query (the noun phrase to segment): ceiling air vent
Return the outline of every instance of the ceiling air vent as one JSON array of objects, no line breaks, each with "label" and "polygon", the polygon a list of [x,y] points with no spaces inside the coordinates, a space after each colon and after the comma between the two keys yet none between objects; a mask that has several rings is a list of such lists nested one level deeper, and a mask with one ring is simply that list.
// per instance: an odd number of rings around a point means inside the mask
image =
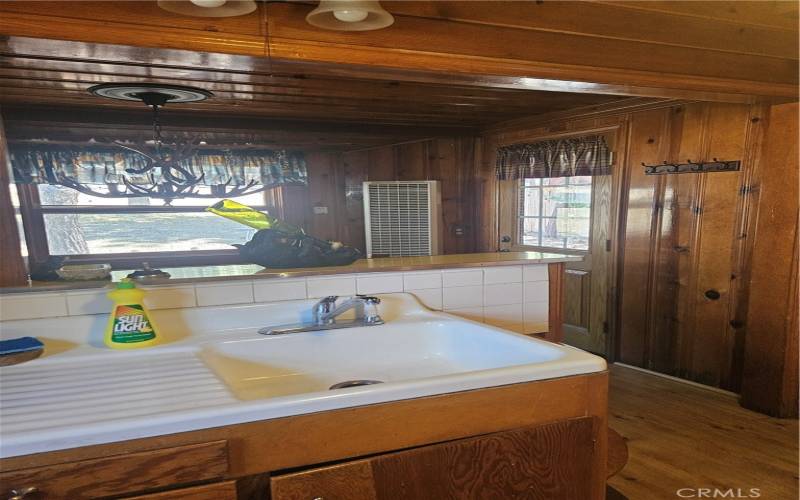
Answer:
[{"label": "ceiling air vent", "polygon": [[439,253],[439,227],[441,200],[438,181],[381,181],[379,182],[363,182],[367,258],[435,255]]}]

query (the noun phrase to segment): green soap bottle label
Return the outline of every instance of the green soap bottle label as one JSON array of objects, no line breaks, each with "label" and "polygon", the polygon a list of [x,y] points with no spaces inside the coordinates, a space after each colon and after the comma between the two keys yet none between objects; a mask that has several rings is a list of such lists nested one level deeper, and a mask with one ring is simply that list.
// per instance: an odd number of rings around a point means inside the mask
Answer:
[{"label": "green soap bottle label", "polygon": [[134,304],[135,305],[121,305],[116,307],[114,313],[114,320],[111,341],[117,343],[135,343],[155,339],[155,333],[149,320],[145,314],[142,306]]}]

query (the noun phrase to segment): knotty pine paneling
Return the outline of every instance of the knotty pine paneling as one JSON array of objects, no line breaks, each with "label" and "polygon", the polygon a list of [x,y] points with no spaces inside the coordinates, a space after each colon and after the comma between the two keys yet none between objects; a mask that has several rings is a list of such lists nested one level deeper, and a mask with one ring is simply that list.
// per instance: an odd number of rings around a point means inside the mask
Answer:
[{"label": "knotty pine paneling", "polygon": [[[340,228],[345,228],[345,223],[340,219],[339,212],[346,209],[339,198],[345,196],[338,180],[340,173],[340,156],[334,153],[324,152],[307,152],[306,158],[308,177],[308,186],[286,186],[279,188],[280,197],[279,208],[280,216],[286,221],[304,228],[306,232],[316,237],[327,240],[340,240]],[[324,209],[316,213],[315,208]]]},{"label": "knotty pine paneling", "polygon": [[[742,381],[743,347],[748,327],[744,319],[749,294],[750,252],[754,233],[752,212],[757,198],[758,153],[765,128],[763,105],[663,102],[593,114],[579,110],[572,114],[557,114],[551,120],[542,117],[493,125],[483,136],[484,151],[480,165],[480,175],[492,174],[496,145],[607,130],[618,130],[615,165],[620,183],[611,187],[611,206],[607,208],[612,217],[611,244],[613,258],[609,265],[607,289],[612,303],[608,320],[611,327],[611,356],[622,362],[736,391]],[[739,172],[645,176],[642,165],[669,161],[699,161],[713,158],[742,160]],[[482,223],[483,244],[497,244],[498,228],[508,224],[489,215]],[[496,206],[496,199],[482,193],[481,206]],[[706,290],[719,293],[719,299],[706,297]],[[593,330],[600,319],[592,313]],[[495,190],[503,200],[502,186]]]},{"label": "knotty pine paneling", "polygon": [[[308,187],[282,187],[280,194],[280,210],[283,218],[306,229],[308,233],[320,238],[339,241],[365,251],[365,242],[362,182],[367,181],[418,180],[439,180],[442,194],[442,253],[448,254],[476,252],[479,247],[480,236],[476,230],[483,185],[477,174],[476,155],[477,139],[470,137],[450,137],[344,152],[308,152],[306,156],[308,169]],[[327,213],[316,213],[315,208],[327,208]]]},{"label": "knotty pine paneling", "polygon": [[798,104],[794,103],[771,107],[769,114],[769,122],[763,156],[761,160],[757,179],[760,193],[754,245],[752,251],[752,267],[749,285],[749,308],[747,313],[741,400],[743,406],[779,417],[797,417],[798,399],[798,282],[798,189]]},{"label": "knotty pine paneling", "polygon": [[[740,191],[743,171],[702,174],[698,176],[698,197],[693,211],[697,222],[696,241],[693,247],[697,256],[694,288],[688,290],[687,295],[693,303],[694,313],[691,318],[690,333],[682,341],[690,346],[690,360],[683,365],[689,378],[706,384],[728,388],[733,388],[730,382],[734,344],[733,332],[730,324],[733,299],[731,283],[735,278],[733,258],[735,248],[746,241],[735,231],[737,201],[742,195]],[[702,105],[707,109],[705,121],[701,130],[702,144],[701,158],[733,158],[744,159],[745,138],[749,122],[749,106],[720,106]],[[706,292],[720,294],[718,300],[705,296]]]},{"label": "knotty pine paneling", "polygon": [[[683,199],[683,191],[677,188],[676,184],[690,180],[684,176],[656,177],[655,197],[661,201],[655,201],[652,237],[654,246],[652,253],[654,263],[651,267],[653,292],[650,296],[647,303],[648,310],[647,327],[650,336],[647,340],[647,350],[645,355],[651,364],[652,369],[675,375],[678,343],[675,333],[680,327],[676,312],[677,297],[681,290],[678,269],[681,257],[686,254],[681,250],[688,245],[679,243],[679,222],[687,219],[680,218],[678,214],[689,206]],[[671,108],[665,135],[661,139],[669,157],[674,156],[681,137],[685,108],[679,106]]]},{"label": "knotty pine paneling", "polygon": [[[695,103],[658,111],[660,133],[654,137],[650,120],[656,119],[656,112],[634,113],[631,120],[631,145],[627,158],[630,174],[627,190],[628,201],[624,209],[625,239],[620,262],[622,266],[618,350],[620,361],[732,390],[737,390],[738,373],[735,332],[731,323],[742,288],[731,284],[745,267],[735,258],[749,241],[739,230],[740,212],[749,204],[742,189],[745,172],[752,167],[747,150],[755,146],[756,136],[751,131],[754,106]],[[644,176],[640,164],[664,161],[699,161],[712,158],[743,160],[743,170],[736,172],[655,176]],[[642,154],[640,141],[645,138],[649,146],[659,145],[656,157]],[[650,134],[643,127],[651,127]]]},{"label": "knotty pine paneling", "polygon": [[18,229],[9,189],[10,185],[7,146],[3,119],[0,114],[0,286],[16,286],[25,284],[27,280],[27,271],[22,256]]},{"label": "knotty pine paneling", "polygon": [[647,326],[648,314],[646,296],[643,291],[650,289],[653,281],[650,263],[653,250],[651,243],[654,227],[654,207],[658,178],[644,175],[641,163],[658,163],[667,156],[669,149],[668,137],[670,109],[662,109],[634,114],[631,118],[627,157],[625,162],[627,175],[625,201],[622,208],[624,220],[621,232],[623,240],[619,260],[622,289],[619,299],[618,338],[619,360],[634,365],[641,366],[645,364],[648,347]]},{"label": "knotty pine paneling", "polygon": [[349,228],[339,233],[340,240],[363,249],[364,243],[362,181],[421,180],[440,180],[442,199],[442,253],[448,254],[474,252],[478,248],[480,237],[476,230],[482,183],[478,179],[475,153],[477,139],[470,137],[450,137],[381,147],[342,153],[339,170],[344,179],[345,192],[339,194],[344,200],[345,211]]}]

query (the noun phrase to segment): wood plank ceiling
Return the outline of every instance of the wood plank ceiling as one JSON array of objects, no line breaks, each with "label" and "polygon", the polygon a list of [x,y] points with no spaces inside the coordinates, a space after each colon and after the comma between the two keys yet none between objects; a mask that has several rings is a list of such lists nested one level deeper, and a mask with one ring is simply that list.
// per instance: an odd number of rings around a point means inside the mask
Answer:
[{"label": "wood plank ceiling", "polygon": [[[235,56],[154,48],[96,44],[78,45],[60,40],[0,38],[0,101],[11,141],[47,131],[51,138],[66,140],[95,137],[113,128],[119,137],[146,134],[148,118],[142,105],[97,98],[86,91],[92,85],[111,82],[153,82],[195,86],[214,92],[214,98],[201,103],[168,106],[164,114],[165,127],[219,135],[220,123],[232,129],[225,139],[265,144],[350,150],[435,136],[467,135],[488,124],[516,118],[609,102],[621,97],[450,84],[319,75],[288,69],[274,73],[266,58],[251,57],[243,67]],[[186,29],[220,31],[228,36],[253,35],[256,40],[267,27],[259,15],[213,20],[175,16],[156,7],[152,2],[5,2],[0,9],[10,13],[38,12],[52,16],[51,24],[102,17],[110,22],[134,23],[168,29],[176,25]],[[48,130],[48,121],[61,124]]]},{"label": "wood plank ceiling", "polygon": [[[386,2],[398,20],[393,29],[364,35],[315,31],[302,20],[308,5],[263,2],[253,15],[213,20],[174,15],[159,9],[154,2],[0,2],[0,32],[11,36],[0,36],[0,97],[11,135],[17,134],[16,121],[42,125],[53,108],[71,124],[82,122],[89,111],[102,113],[102,125],[146,119],[141,104],[117,102],[94,97],[85,90],[94,84],[112,82],[157,82],[196,86],[214,92],[215,97],[205,102],[168,107],[167,117],[194,113],[199,119],[175,118],[180,127],[212,127],[224,116],[246,122],[237,133],[250,134],[263,130],[284,131],[283,141],[295,136],[300,144],[322,139],[322,147],[353,149],[430,136],[468,134],[494,123],[620,100],[629,89],[622,85],[605,95],[591,94],[576,87],[560,86],[576,92],[544,91],[485,78],[461,79],[439,67],[437,80],[423,80],[409,73],[386,76],[370,64],[358,70],[358,65],[311,65],[275,60],[277,46],[301,54],[304,41],[339,47],[337,54],[367,43],[387,58],[400,57],[399,50],[447,54],[447,60],[483,56],[485,64],[508,57],[525,60],[527,45],[539,52],[566,50],[566,40],[577,40],[590,49],[577,52],[612,67],[611,56],[616,57],[621,68],[633,59],[614,47],[637,47],[637,65],[660,53],[654,66],[672,62],[685,69],[686,57],[677,57],[687,46],[718,64],[728,56],[758,63],[782,64],[796,60],[796,47],[788,48],[786,40],[796,39],[797,8],[794,2],[734,3],[650,2],[595,3],[549,2],[496,2]],[[462,35],[479,28],[496,35],[477,39]],[[512,40],[538,40],[539,35],[555,37],[550,43],[524,44]],[[677,28],[687,32],[677,42],[673,33]],[[127,112],[121,119],[106,111]],[[445,47],[435,38],[447,35]],[[576,9],[593,15],[575,16]],[[440,28],[422,30],[427,23]]]},{"label": "wood plank ceiling", "polygon": [[212,91],[215,97],[206,102],[182,105],[180,109],[216,114],[308,119],[331,121],[440,126],[479,126],[509,119],[611,101],[613,96],[473,87],[313,76],[306,74],[283,74],[227,72],[159,66],[155,64],[102,63],[68,60],[23,58],[11,56],[0,60],[0,103],[17,104],[70,105],[130,110],[140,108],[140,104],[101,99],[86,92],[91,85],[112,82],[154,82],[193,86]]},{"label": "wood plank ceiling", "polygon": [[[93,96],[86,90],[93,85],[111,82],[152,82],[194,86],[214,92],[214,97],[204,102],[165,106],[165,126],[199,127],[202,123],[216,124],[207,128],[218,128],[221,119],[234,129],[246,128],[251,140],[289,143],[296,147],[310,147],[314,144],[322,148],[355,149],[431,136],[468,134],[486,125],[511,119],[615,101],[618,96],[539,91],[315,76],[306,74],[243,73],[145,64],[103,63],[62,59],[41,59],[11,56],[0,59],[0,103],[5,109],[6,120],[27,121],[32,127],[41,126],[41,120],[51,120],[54,107],[63,109],[57,114],[75,127],[82,121],[77,115],[105,117],[97,123],[113,124],[121,121],[133,125],[137,120],[146,125],[149,119],[142,111],[146,108],[140,103],[117,101]],[[9,127],[9,136],[20,135],[20,129],[12,123]],[[97,112],[112,110],[127,112],[123,116]],[[282,131],[278,139],[272,133],[264,135],[265,130]],[[198,120],[185,119],[191,112]],[[305,127],[298,126],[297,121],[308,122]],[[41,117],[40,110],[51,117]]]}]

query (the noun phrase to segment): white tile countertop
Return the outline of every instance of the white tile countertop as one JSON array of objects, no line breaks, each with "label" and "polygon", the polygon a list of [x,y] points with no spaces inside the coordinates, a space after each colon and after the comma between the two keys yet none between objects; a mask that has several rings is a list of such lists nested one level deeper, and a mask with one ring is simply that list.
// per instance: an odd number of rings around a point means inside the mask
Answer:
[{"label": "white tile countertop", "polygon": [[[169,279],[154,280],[148,283],[164,285],[214,281],[253,280],[349,274],[408,272],[417,270],[448,269],[530,265],[532,264],[583,261],[582,255],[536,252],[487,252],[478,253],[407,257],[389,257],[358,260],[352,264],[344,266],[288,269],[268,269],[254,264],[180,267],[161,269],[171,274]],[[0,295],[21,292],[101,288],[107,285],[107,281],[55,281],[51,282],[37,282],[25,287],[12,287],[0,288]],[[112,271],[112,277],[115,282],[126,276],[131,270]]]},{"label": "white tile countertop", "polygon": [[[138,285],[146,291],[145,304],[152,309],[190,308],[271,302],[319,298],[324,296],[405,292],[413,294],[425,306],[434,310],[441,310],[522,333],[533,334],[548,331],[548,264],[530,264],[422,270],[399,272],[350,273],[330,275],[296,276],[262,279],[203,282],[159,285]],[[11,294],[0,294],[0,321],[100,314],[108,313],[113,305],[107,297],[108,288]]]}]

